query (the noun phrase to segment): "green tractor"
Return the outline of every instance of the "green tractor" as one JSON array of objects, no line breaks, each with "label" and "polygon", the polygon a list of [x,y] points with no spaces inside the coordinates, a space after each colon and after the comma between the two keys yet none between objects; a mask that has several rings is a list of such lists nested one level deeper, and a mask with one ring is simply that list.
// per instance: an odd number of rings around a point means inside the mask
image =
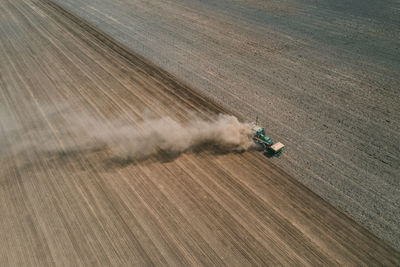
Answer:
[{"label": "green tractor", "polygon": [[254,133],[253,139],[255,143],[261,145],[266,153],[268,155],[275,156],[279,156],[283,151],[285,146],[281,143],[280,142],[274,143],[272,139],[266,136],[265,131],[265,129],[256,125],[252,127],[252,129]]}]

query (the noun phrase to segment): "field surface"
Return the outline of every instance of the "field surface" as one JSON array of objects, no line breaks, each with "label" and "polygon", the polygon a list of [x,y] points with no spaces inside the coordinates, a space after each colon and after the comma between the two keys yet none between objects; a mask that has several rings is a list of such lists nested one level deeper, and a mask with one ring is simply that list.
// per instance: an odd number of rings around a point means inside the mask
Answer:
[{"label": "field surface", "polygon": [[159,265],[185,266],[192,265],[240,266],[251,265],[399,265],[399,253],[312,192],[259,152],[221,154],[209,151],[176,155],[160,155],[139,160],[113,157],[106,147],[85,147],[81,142],[83,137],[67,130],[74,128],[70,119],[73,113],[88,119],[84,129],[98,129],[94,121],[103,125],[117,117],[127,125],[137,126],[147,116],[162,117],[167,115],[179,121],[189,120],[194,112],[204,119],[227,110],[197,94],[168,74],[127,50],[82,21],[47,1],[26,0],[16,1],[0,0],[0,150],[0,266],[47,266],[132,265],[136,266]]},{"label": "field surface", "polygon": [[271,137],[288,145],[285,156],[273,161],[333,205],[345,211],[379,236],[389,241],[400,250],[400,74],[400,3],[395,0],[249,0],[154,0],[55,0],[137,52],[207,96],[250,121],[254,121],[257,115]]}]

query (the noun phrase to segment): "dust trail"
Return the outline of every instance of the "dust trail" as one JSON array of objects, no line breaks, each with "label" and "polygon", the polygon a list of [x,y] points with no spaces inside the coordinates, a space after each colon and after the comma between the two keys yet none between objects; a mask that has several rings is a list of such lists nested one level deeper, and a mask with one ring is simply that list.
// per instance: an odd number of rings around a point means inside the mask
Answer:
[{"label": "dust trail", "polygon": [[221,152],[245,151],[250,148],[253,144],[251,137],[251,126],[245,123],[241,123],[235,116],[221,114],[211,120],[206,120],[194,117],[186,123],[180,122],[170,117],[166,117],[155,119],[145,119],[139,123],[135,124],[127,124],[117,120],[109,123],[95,123],[92,128],[82,127],[88,124],[88,118],[75,120],[73,130],[81,136],[87,142],[79,144],[79,146],[88,148],[98,146],[106,146],[114,156],[133,159],[146,157],[157,154],[161,151],[164,153],[176,154],[187,152],[199,151],[212,148]]},{"label": "dust trail", "polygon": [[190,120],[182,122],[170,117],[154,118],[147,117],[133,123],[129,116],[104,119],[100,119],[84,114],[71,114],[71,112],[63,112],[59,111],[45,112],[49,122],[45,124],[43,120],[32,123],[35,127],[26,126],[19,134],[12,136],[18,136],[19,140],[14,140],[12,147],[13,153],[36,153],[50,155],[65,154],[72,155],[89,153],[95,151],[107,151],[113,158],[130,159],[142,159],[157,155],[177,155],[188,152],[200,152],[205,150],[224,153],[244,151],[252,147],[251,128],[250,124],[242,123],[234,116],[222,114],[204,120],[198,116],[192,115]]}]

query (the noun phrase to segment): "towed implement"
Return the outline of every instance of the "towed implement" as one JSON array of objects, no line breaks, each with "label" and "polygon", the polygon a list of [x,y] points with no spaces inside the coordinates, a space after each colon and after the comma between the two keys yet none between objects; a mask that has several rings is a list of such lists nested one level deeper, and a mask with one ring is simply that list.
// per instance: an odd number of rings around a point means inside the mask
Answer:
[{"label": "towed implement", "polygon": [[253,141],[257,144],[261,145],[266,153],[273,156],[279,156],[283,151],[285,146],[281,143],[280,142],[274,143],[272,139],[266,136],[265,131],[265,129],[256,125],[252,127],[252,131],[254,132]]}]

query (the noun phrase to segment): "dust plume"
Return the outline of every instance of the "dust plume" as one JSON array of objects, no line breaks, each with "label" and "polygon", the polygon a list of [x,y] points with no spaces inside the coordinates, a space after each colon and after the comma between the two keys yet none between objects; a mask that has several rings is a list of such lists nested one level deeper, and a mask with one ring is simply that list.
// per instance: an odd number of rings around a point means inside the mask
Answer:
[{"label": "dust plume", "polygon": [[86,114],[72,113],[69,108],[67,113],[59,110],[53,111],[48,107],[45,112],[46,120],[31,121],[22,123],[22,127],[7,138],[14,154],[31,154],[31,159],[39,154],[44,156],[86,154],[96,151],[106,152],[110,157],[121,159],[143,159],[155,156],[176,156],[182,153],[195,153],[206,151],[221,153],[237,152],[244,151],[252,147],[251,128],[250,124],[242,123],[234,116],[222,114],[206,119],[191,115],[189,120],[183,122],[170,117],[152,118],[148,116],[144,118],[138,118],[133,122],[131,116],[112,118],[100,118]]},{"label": "dust plume", "polygon": [[187,122],[180,122],[170,117],[166,117],[154,119],[146,119],[134,125],[117,120],[106,123],[93,123],[91,127],[83,127],[90,124],[88,118],[74,120],[74,126],[72,130],[86,141],[78,145],[82,147],[89,148],[99,146],[106,146],[112,154],[117,157],[137,159],[154,155],[160,152],[170,154],[177,154],[185,152],[197,152],[207,149],[217,150],[223,152],[244,151],[250,148],[253,143],[251,137],[251,128],[249,124],[239,122],[236,117],[229,115],[220,115],[215,118],[206,120],[194,117]]}]

